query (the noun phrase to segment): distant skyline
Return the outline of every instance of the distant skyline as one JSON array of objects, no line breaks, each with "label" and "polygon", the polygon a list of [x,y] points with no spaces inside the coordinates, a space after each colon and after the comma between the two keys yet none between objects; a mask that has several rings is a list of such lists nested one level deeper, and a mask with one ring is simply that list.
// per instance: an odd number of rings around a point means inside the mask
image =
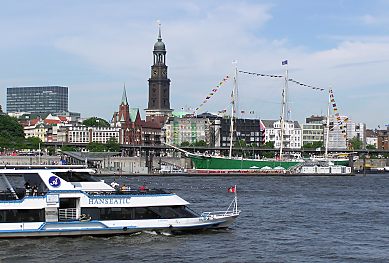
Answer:
[{"label": "distant skyline", "polygon": [[[326,89],[332,86],[339,113],[356,122],[365,122],[369,128],[385,127],[389,122],[387,107],[389,96],[389,80],[387,72],[389,65],[389,1],[377,0],[284,1],[280,0],[236,1],[110,1],[98,0],[94,1],[0,0],[0,87],[0,103],[6,111],[6,87],[56,85],[69,87],[69,111],[81,112],[83,117],[97,116],[109,120],[120,103],[124,82],[130,106],[146,109],[148,99],[148,81],[153,60],[152,51],[158,35],[157,19],[162,23],[162,37],[167,49],[168,76],[171,80],[170,97],[171,107],[176,110],[198,107],[224,77],[233,73],[232,61],[237,60],[238,69],[258,73],[282,75],[285,69],[281,65],[281,61],[288,60],[289,77],[306,84]],[[238,74],[239,108],[247,113],[255,112],[241,117],[259,117],[263,119],[279,119],[283,80]],[[289,83],[289,99],[292,119],[302,123],[307,116],[326,114],[327,93]],[[232,82],[228,80],[199,111],[216,112],[229,107]]]}]

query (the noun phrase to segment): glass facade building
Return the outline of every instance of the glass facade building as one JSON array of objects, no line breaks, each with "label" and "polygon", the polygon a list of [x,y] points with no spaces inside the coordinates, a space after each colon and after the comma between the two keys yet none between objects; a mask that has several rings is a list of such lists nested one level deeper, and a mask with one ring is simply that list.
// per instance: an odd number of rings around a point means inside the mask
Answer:
[{"label": "glass facade building", "polygon": [[43,113],[53,113],[68,112],[68,87],[56,86],[47,86],[43,87],[15,87],[7,88],[7,113],[20,112]]}]

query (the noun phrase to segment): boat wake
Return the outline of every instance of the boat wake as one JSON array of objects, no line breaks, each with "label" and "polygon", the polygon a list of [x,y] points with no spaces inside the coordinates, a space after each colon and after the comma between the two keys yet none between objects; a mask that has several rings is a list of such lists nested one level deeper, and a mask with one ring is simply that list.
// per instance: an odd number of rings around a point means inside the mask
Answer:
[{"label": "boat wake", "polygon": [[171,236],[174,234],[168,231],[142,231],[143,233],[151,235],[158,235],[167,236]]}]

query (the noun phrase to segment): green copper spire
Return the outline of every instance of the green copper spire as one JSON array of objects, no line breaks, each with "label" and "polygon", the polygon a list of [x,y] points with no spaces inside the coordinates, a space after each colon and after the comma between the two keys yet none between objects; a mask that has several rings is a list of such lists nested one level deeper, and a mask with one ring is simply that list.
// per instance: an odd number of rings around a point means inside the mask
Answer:
[{"label": "green copper spire", "polygon": [[121,104],[128,105],[127,97],[126,92],[125,84],[124,82],[124,87],[122,97]]}]

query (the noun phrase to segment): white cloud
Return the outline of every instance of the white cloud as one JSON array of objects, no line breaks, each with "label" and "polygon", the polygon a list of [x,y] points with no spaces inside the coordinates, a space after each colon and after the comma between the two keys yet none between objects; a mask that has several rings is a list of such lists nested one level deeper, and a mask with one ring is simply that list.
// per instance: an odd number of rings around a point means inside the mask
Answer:
[{"label": "white cloud", "polygon": [[[29,41],[38,46],[40,41],[47,45],[52,45],[62,56],[75,57],[85,63],[98,74],[109,75],[109,80],[99,82],[93,78],[88,81],[70,83],[72,108],[85,114],[94,113],[109,118],[120,100],[123,82],[126,82],[130,103],[143,108],[147,107],[148,83],[152,61],[152,49],[157,37],[156,19],[160,19],[162,23],[162,36],[167,48],[167,61],[171,82],[171,106],[178,109],[184,106],[196,107],[224,76],[232,72],[232,61],[237,59],[239,68],[244,70],[262,73],[283,74],[281,61],[288,58],[290,77],[304,83],[325,88],[332,84],[344,114],[351,115],[355,119],[372,123],[379,120],[362,120],[365,115],[353,100],[360,100],[356,97],[348,96],[356,90],[362,94],[369,94],[368,87],[377,94],[388,85],[386,69],[389,63],[389,36],[384,34],[366,35],[357,35],[351,31],[348,35],[339,34],[330,36],[323,33],[318,28],[317,35],[325,36],[319,41],[331,39],[335,44],[324,48],[307,47],[305,43],[292,45],[287,34],[271,36],[264,33],[271,22],[278,18],[274,16],[277,6],[247,2],[171,1],[151,5],[147,3],[107,2],[102,1],[97,4],[75,4],[58,9],[57,18],[52,14],[47,22],[42,16],[28,26],[29,17],[20,25],[14,25],[10,28],[17,33],[4,37],[3,47],[10,48],[15,43],[21,43],[25,36],[26,42],[22,43],[27,46]],[[241,109],[253,110],[265,118],[278,118],[282,80],[265,79],[240,74],[239,79]],[[327,94],[290,84],[291,115],[301,121],[309,114],[325,112]],[[227,107],[231,85],[229,82],[218,91],[203,109],[213,111]],[[382,17],[365,14],[359,19],[366,24],[380,26],[385,21]],[[363,102],[367,108],[372,107],[375,112],[384,111],[377,102],[383,101],[379,96]],[[93,103],[85,105],[82,98],[94,95]],[[387,118],[380,113],[380,120]]]}]

